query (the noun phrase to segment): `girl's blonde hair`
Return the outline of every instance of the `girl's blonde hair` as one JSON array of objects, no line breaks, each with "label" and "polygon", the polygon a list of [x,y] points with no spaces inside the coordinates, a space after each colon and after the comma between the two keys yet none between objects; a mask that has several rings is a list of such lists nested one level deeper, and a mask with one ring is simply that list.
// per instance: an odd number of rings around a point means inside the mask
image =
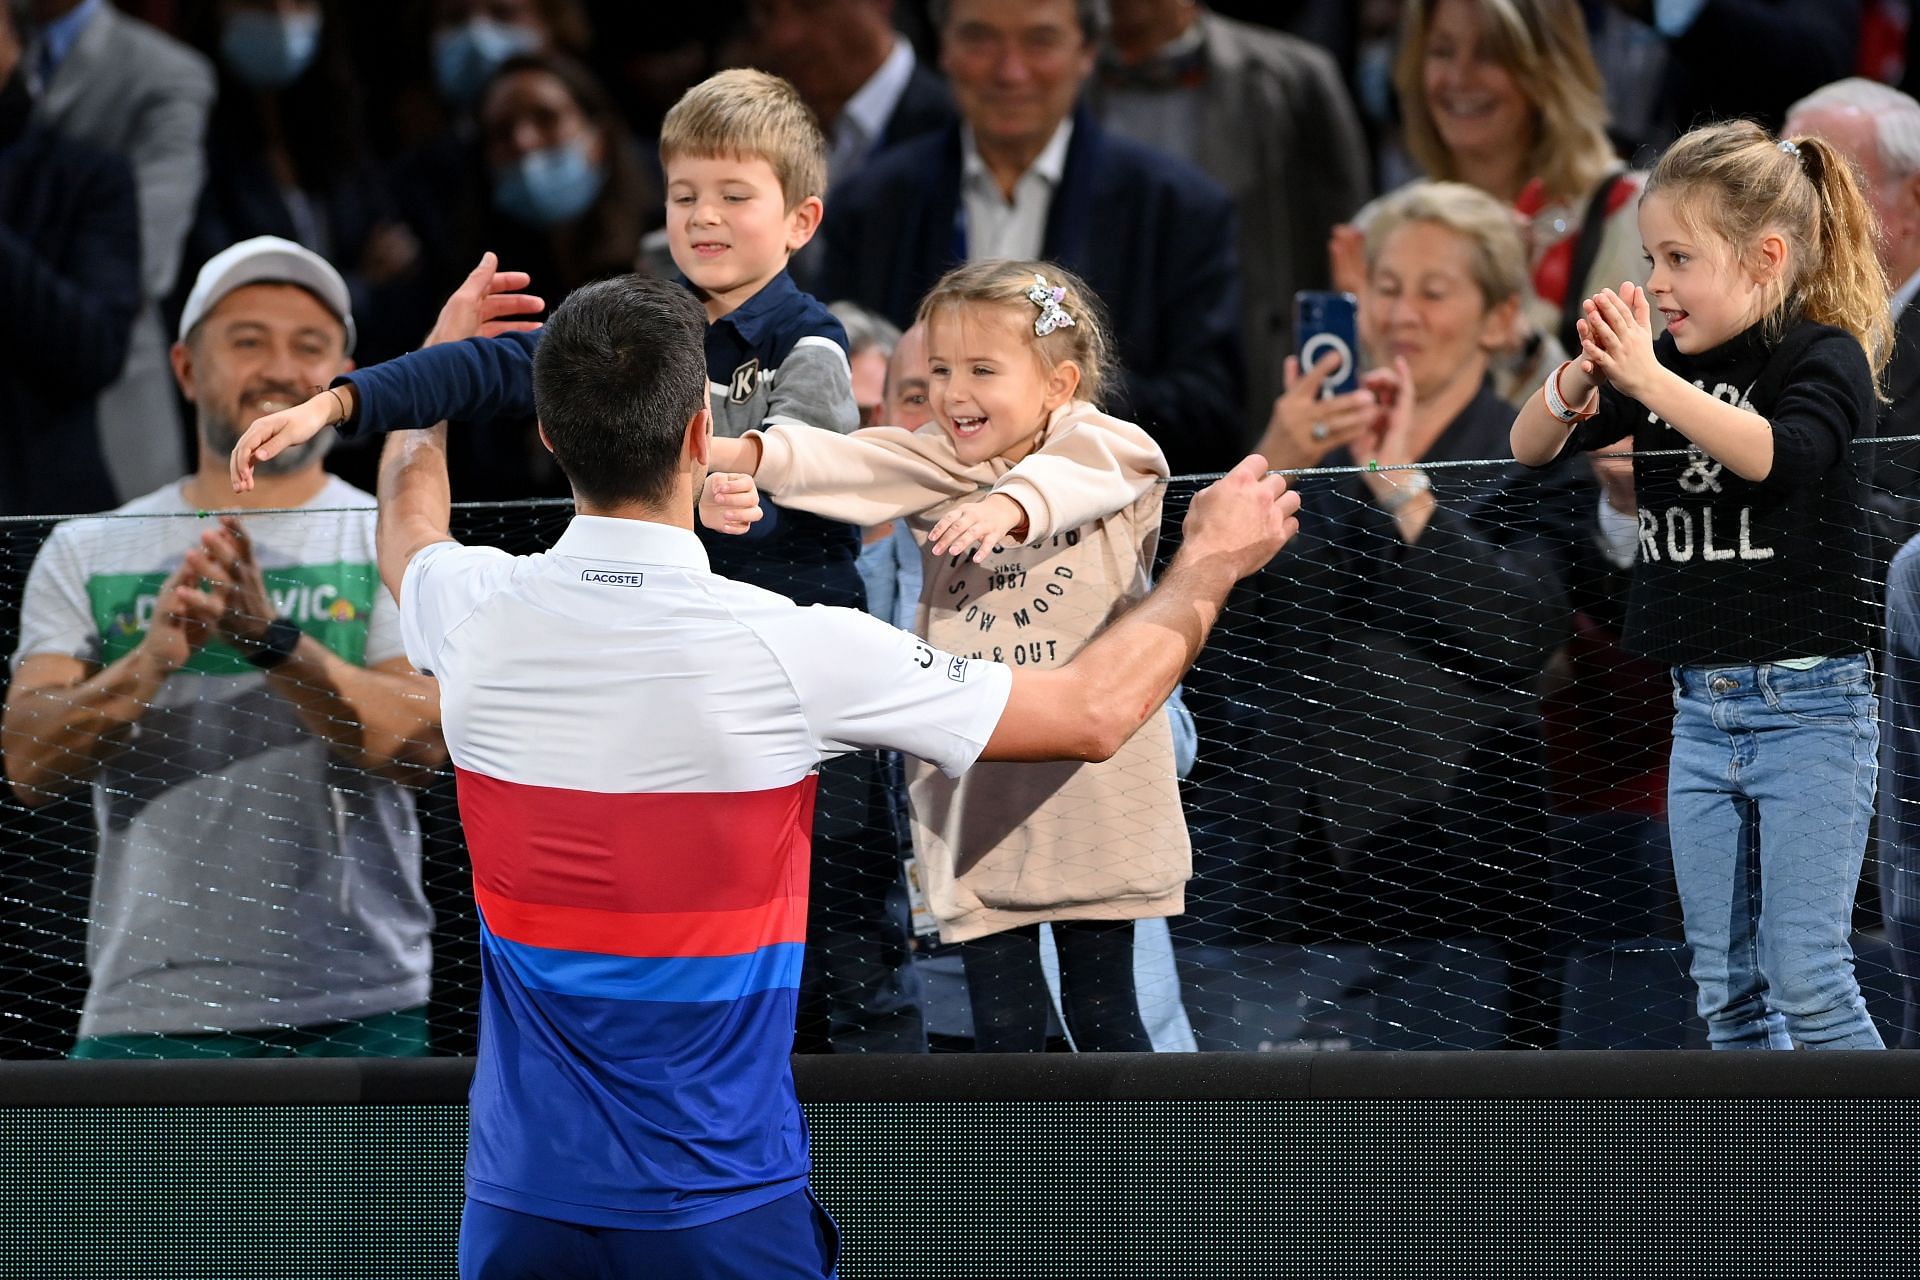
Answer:
[{"label": "girl's blonde hair", "polygon": [[1465,183],[1423,181],[1410,184],[1382,198],[1366,229],[1366,246],[1369,269],[1375,264],[1387,241],[1399,228],[1416,222],[1437,225],[1465,239],[1471,247],[1472,274],[1488,309],[1519,295],[1528,287],[1527,254],[1511,210],[1489,194]]},{"label": "girl's blonde hair", "polygon": [[[1034,260],[992,259],[965,264],[950,271],[934,285],[919,305],[916,322],[926,326],[934,317],[968,306],[983,304],[1012,307],[1022,315],[1023,330],[1048,368],[1067,360],[1075,361],[1081,373],[1075,398],[1101,407],[1104,389],[1113,373],[1113,340],[1105,312],[1097,297],[1077,275],[1056,263]],[[1046,307],[1028,296],[1036,286],[1036,277],[1044,280],[1046,291],[1062,290],[1057,305],[1074,323],[1057,325],[1042,336],[1032,327],[1046,315]]]},{"label": "girl's blonde hair", "polygon": [[[1619,162],[1606,132],[1608,119],[1603,83],[1589,44],[1585,22],[1577,0],[1471,0],[1482,19],[1491,53],[1513,78],[1537,113],[1537,126],[1529,154],[1529,173],[1539,178],[1549,195],[1563,201],[1583,200]],[[1431,178],[1458,180],[1459,171],[1440,136],[1425,94],[1424,71],[1432,12],[1439,0],[1414,0],[1406,5],[1394,79],[1402,110],[1406,146]]]},{"label": "girl's blonde hair", "polygon": [[1875,249],[1879,227],[1846,159],[1828,143],[1810,136],[1780,142],[1759,125],[1742,120],[1697,128],[1673,143],[1651,171],[1642,198],[1665,195],[1680,223],[1693,233],[1708,232],[1727,242],[1742,261],[1765,232],[1777,232],[1790,244],[1786,268],[1775,283],[1766,321],[1777,328],[1793,315],[1848,331],[1860,341],[1878,375],[1891,355],[1892,322],[1889,286]]}]

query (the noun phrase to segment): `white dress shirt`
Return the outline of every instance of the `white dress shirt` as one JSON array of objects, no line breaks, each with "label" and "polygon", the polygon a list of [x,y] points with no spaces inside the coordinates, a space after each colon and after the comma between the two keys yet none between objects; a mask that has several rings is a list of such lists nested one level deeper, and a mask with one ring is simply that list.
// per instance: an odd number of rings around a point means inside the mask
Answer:
[{"label": "white dress shirt", "polygon": [[963,128],[962,205],[965,219],[966,257],[969,262],[993,258],[1041,258],[1052,197],[1061,180],[1074,126],[1070,117],[1062,121],[1045,147],[1015,184],[1012,199],[1008,200],[979,154],[970,128]]},{"label": "white dress shirt", "polygon": [[896,37],[892,50],[877,70],[846,103],[832,126],[829,162],[829,184],[837,182],[857,168],[879,142],[911,78],[916,65],[916,59],[910,42]]}]

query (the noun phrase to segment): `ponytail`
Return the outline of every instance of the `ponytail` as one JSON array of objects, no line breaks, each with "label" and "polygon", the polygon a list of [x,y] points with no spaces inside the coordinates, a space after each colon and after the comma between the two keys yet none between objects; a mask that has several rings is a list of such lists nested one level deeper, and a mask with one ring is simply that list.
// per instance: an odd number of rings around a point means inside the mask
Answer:
[{"label": "ponytail", "polygon": [[1751,121],[1739,120],[1696,128],[1674,143],[1651,171],[1643,195],[1667,194],[1683,221],[1710,230],[1744,256],[1765,233],[1777,232],[1790,243],[1785,275],[1778,283],[1767,323],[1776,327],[1796,316],[1844,330],[1858,339],[1878,380],[1891,355],[1893,329],[1888,281],[1876,253],[1879,227],[1846,159],[1828,143],[1810,136],[1782,142]]},{"label": "ponytail", "polygon": [[1800,163],[1817,196],[1814,235],[1817,269],[1800,269],[1793,292],[1806,319],[1852,332],[1867,352],[1877,377],[1891,356],[1893,331],[1888,282],[1875,249],[1880,230],[1876,217],[1854,177],[1851,164],[1824,139],[1800,136],[1787,145],[1796,146]]}]

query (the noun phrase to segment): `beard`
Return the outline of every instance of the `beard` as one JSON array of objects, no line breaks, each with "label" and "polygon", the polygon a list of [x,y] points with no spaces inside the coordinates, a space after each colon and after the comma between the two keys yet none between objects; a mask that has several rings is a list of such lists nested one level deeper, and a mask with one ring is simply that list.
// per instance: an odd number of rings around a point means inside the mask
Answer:
[{"label": "beard", "polygon": [[[255,464],[255,474],[272,477],[295,473],[324,457],[337,440],[337,432],[329,426],[309,440],[286,450],[269,460]],[[198,430],[203,445],[217,457],[228,458],[246,430],[228,412],[203,404],[198,407]],[[288,389],[284,398],[289,405],[299,404],[305,397]],[[277,393],[280,388],[270,387],[246,397],[250,400],[267,392]]]}]

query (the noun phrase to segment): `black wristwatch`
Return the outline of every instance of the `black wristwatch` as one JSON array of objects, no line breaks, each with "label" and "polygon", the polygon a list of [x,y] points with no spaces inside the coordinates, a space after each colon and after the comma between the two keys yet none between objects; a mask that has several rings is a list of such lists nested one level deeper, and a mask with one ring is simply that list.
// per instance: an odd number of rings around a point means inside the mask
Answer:
[{"label": "black wristwatch", "polygon": [[289,659],[298,645],[302,634],[297,625],[287,617],[276,617],[259,640],[250,642],[246,660],[258,669],[271,670]]}]

